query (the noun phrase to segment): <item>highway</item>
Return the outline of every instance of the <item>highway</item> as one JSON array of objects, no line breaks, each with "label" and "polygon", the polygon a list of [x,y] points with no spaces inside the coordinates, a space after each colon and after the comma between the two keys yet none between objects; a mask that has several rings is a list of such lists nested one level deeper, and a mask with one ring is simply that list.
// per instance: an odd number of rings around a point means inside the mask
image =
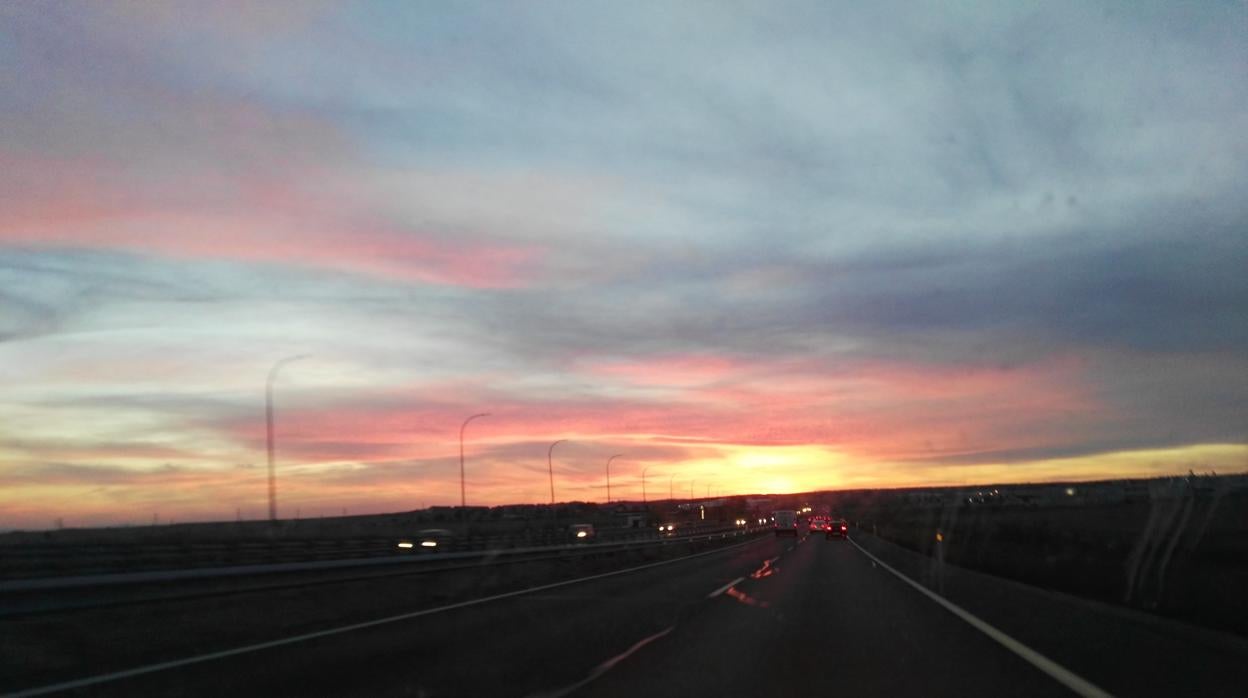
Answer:
[{"label": "highway", "polygon": [[[430,696],[842,695],[1011,696],[1238,694],[1244,684],[1248,649],[1238,640],[966,573],[946,579],[946,592],[962,616],[897,575],[920,577],[906,553],[862,533],[853,541],[762,537],[681,560],[653,562],[632,571],[598,573],[583,581],[565,581],[528,591],[514,590],[480,602],[441,604],[404,587],[418,581],[388,579],[329,589],[280,591],[285,602],[302,600],[319,610],[314,619],[281,617],[274,600],[263,597],[215,598],[180,603],[163,612],[153,645],[132,654],[99,652],[74,658],[74,676],[93,676],[170,661],[173,666],[83,686],[85,695],[397,695]],[[21,660],[21,633],[49,632],[53,620],[4,624],[0,669],[14,669]],[[104,610],[83,622],[124,624],[127,609]],[[56,683],[27,675],[9,691]],[[242,650],[227,656],[203,657],[231,646]],[[1009,642],[991,636],[974,622],[986,623]],[[368,617],[383,622],[355,628],[345,627]],[[271,640],[274,646],[248,649],[250,644]]]}]

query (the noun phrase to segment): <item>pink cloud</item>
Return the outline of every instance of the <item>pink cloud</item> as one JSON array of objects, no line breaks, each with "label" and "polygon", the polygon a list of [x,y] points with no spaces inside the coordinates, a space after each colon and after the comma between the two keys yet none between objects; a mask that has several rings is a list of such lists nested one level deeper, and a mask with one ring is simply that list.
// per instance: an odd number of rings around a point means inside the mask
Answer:
[{"label": "pink cloud", "polygon": [[[339,202],[316,198],[287,182],[265,178],[243,179],[234,183],[241,190],[227,195],[233,203],[221,206],[185,200],[187,194],[128,180],[123,172],[112,178],[98,161],[34,158],[0,154],[0,183],[7,192],[0,215],[0,243],[34,247],[112,249],[190,259],[210,259],[289,264],[340,270],[392,279],[482,288],[515,287],[530,281],[540,256],[535,246],[475,239],[457,240],[403,228],[371,214],[347,211],[355,202],[349,197]],[[180,186],[196,188],[196,176],[183,178]]]},{"label": "pink cloud", "polygon": [[[1062,361],[1010,370],[876,363],[821,373],[806,373],[810,366],[777,361],[769,371],[762,364],[750,378],[729,381],[731,361],[660,361],[660,367],[677,371],[688,365],[727,384],[679,386],[676,398],[660,400],[626,399],[582,399],[558,401],[529,401],[469,384],[414,389],[407,394],[459,395],[465,403],[403,407],[393,395],[320,409],[286,409],[280,420],[286,452],[306,462],[363,461],[437,457],[454,451],[459,420],[475,411],[488,410],[492,416],[472,426],[471,437],[495,444],[574,438],[584,441],[642,438],[714,445],[824,445],[856,457],[879,459],[925,459],[1033,448],[1056,447],[1090,435],[1113,414],[1084,392],[1079,362]],[[261,425],[253,420],[223,427],[236,438],[253,445],[262,443]],[[640,368],[607,369],[606,375],[624,375],[650,382],[663,374],[648,363]]]}]

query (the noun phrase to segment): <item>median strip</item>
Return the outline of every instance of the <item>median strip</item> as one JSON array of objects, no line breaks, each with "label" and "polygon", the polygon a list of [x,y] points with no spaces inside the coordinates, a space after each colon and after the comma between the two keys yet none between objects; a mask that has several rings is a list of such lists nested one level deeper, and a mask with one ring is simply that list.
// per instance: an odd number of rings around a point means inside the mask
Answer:
[{"label": "median strip", "polygon": [[619,541],[588,544],[581,543],[416,555],[398,554],[382,557],[369,557],[193,568],[21,579],[0,580],[0,593],[57,590],[77,588],[178,581],[295,572],[330,570],[345,568],[422,564],[441,562],[507,558],[554,552],[589,553],[606,550],[669,545],[675,543],[720,537],[756,532],[752,530],[730,529],[726,531],[703,531],[692,534],[652,539]]}]

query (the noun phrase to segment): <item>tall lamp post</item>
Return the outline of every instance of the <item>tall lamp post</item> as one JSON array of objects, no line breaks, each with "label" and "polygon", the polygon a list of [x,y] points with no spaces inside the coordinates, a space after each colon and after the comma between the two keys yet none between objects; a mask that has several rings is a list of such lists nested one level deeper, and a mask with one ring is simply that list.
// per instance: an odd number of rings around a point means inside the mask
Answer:
[{"label": "tall lamp post", "polygon": [[298,355],[281,359],[274,363],[268,374],[266,382],[266,422],[267,444],[268,478],[269,518],[271,522],[275,522],[277,518],[276,494],[275,455],[274,426],[273,385],[281,368],[290,363],[307,357],[309,355]]},{"label": "tall lamp post", "polygon": [[610,465],[613,460],[625,454],[616,454],[609,457],[606,462],[607,499],[607,504],[611,503],[610,478]]},{"label": "tall lamp post", "polygon": [[669,477],[669,500],[674,501],[674,474]]},{"label": "tall lamp post", "polygon": [[550,487],[550,500],[552,507],[555,502],[555,498],[553,480],[553,467],[552,456],[554,447],[560,443],[567,441],[567,439],[560,439],[551,444],[548,450],[548,467]]},{"label": "tall lamp post", "polygon": [[646,473],[650,466],[645,467],[647,468],[643,468],[642,477],[642,482],[643,504],[647,504],[646,481]]},{"label": "tall lamp post", "polygon": [[461,509],[466,507],[465,471],[464,462],[464,432],[467,425],[472,421],[477,418],[489,416],[489,413],[480,413],[469,416],[461,425],[459,435],[460,457],[461,493]]}]

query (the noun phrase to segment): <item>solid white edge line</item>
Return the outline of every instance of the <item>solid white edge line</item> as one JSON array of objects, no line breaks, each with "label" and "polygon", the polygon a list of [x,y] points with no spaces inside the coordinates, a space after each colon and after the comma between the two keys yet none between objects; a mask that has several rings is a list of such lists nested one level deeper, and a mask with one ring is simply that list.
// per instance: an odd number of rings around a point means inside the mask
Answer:
[{"label": "solid white edge line", "polygon": [[865,549],[855,541],[848,539],[861,552],[886,570],[989,637],[1038,669],[1077,694],[1086,698],[1112,698],[1112,694],[1105,691],[965,610],[930,590],[892,567]]},{"label": "solid white edge line", "polygon": [[77,689],[112,681],[164,670],[296,643],[401,621],[546,590],[629,573],[689,560],[750,545],[766,537],[760,537],[718,549],[614,571],[534,587],[383,618],[205,654],[143,666],[131,669],[17,691],[13,693],[5,694],[5,698],[21,698]]},{"label": "solid white edge line", "polygon": [[665,636],[675,629],[674,625],[666,628],[637,642],[628,649],[598,665],[587,677],[576,683],[553,692],[532,694],[537,698],[562,698],[569,695],[605,674],[609,670],[648,644]]},{"label": "solid white edge line", "polygon": [[734,580],[715,590],[708,594],[706,598],[714,598],[719,596],[737,584],[743,581],[746,577],[742,576],[737,578]]}]

